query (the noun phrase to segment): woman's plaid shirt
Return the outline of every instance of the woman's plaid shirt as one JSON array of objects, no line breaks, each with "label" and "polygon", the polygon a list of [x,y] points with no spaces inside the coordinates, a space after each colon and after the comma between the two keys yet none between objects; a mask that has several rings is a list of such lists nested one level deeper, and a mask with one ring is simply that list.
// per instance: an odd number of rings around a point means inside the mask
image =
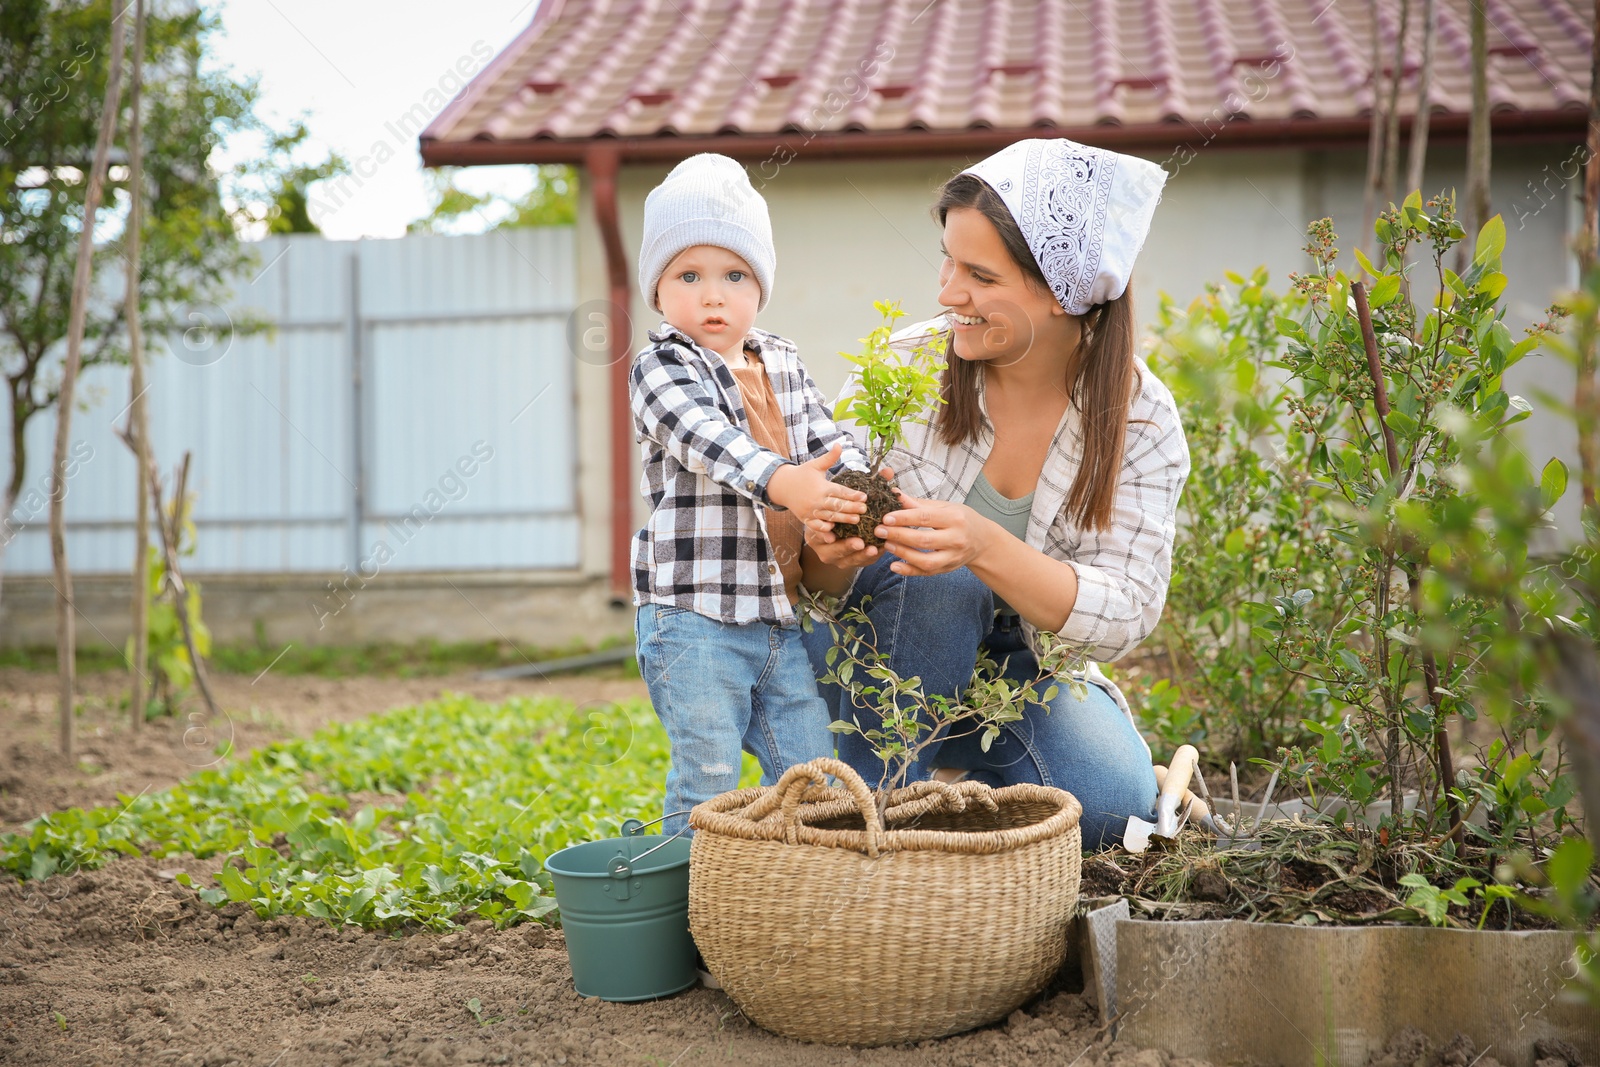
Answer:
[{"label": "woman's plaid shirt", "polygon": [[[1190,458],[1177,407],[1168,388],[1141,365],[1124,438],[1124,455],[1108,529],[1084,529],[1071,520],[1064,505],[1083,461],[1084,443],[1080,412],[1069,407],[1054,436],[1038,481],[1024,541],[1030,546],[1073,567],[1077,574],[1078,598],[1057,636],[1100,662],[1111,662],[1134,649],[1153,631],[1161,616],[1169,586],[1179,498],[1190,469]],[[905,442],[891,452],[885,464],[896,471],[898,487],[917,498],[964,502],[988,459],[996,437],[986,414],[976,440],[955,446],[944,443],[934,426],[919,422],[907,425]],[[946,334],[949,324],[942,317],[901,328],[890,340],[895,348],[906,351]],[[1038,651],[1037,629],[1023,620],[1028,644]],[[862,438],[862,429],[847,423],[844,428]],[[979,375],[979,402],[983,406],[982,379]]]},{"label": "woman's plaid shirt", "polygon": [[652,506],[651,518],[633,540],[634,601],[680,607],[726,623],[786,623],[796,618],[766,531],[764,508],[776,506],[766,492],[772,475],[783,463],[823,456],[836,440],[844,439],[844,465],[865,470],[866,458],[831,420],[820,393],[789,340],[755,328],[744,341],[764,362],[788,433],[789,456],[777,456],[752,438],[737,382],[723,361],[665,322],[633,360],[630,377],[630,397],[642,458],[641,490]]}]

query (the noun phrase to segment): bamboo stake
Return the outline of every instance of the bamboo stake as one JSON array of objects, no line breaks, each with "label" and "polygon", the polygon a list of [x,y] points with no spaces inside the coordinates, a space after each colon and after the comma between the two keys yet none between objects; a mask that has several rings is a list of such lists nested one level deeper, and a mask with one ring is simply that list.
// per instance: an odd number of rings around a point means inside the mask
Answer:
[{"label": "bamboo stake", "polygon": [[1470,0],[1472,80],[1466,191],[1467,209],[1464,215],[1466,239],[1457,246],[1457,274],[1466,268],[1479,230],[1489,218],[1490,204],[1489,184],[1491,165],[1491,147],[1487,87],[1487,37],[1486,0]]},{"label": "bamboo stake", "polygon": [[[1595,332],[1592,328],[1579,331],[1578,357],[1574,404],[1578,433],[1581,501],[1585,515],[1592,513],[1596,504],[1597,483],[1600,479],[1600,420],[1597,416]],[[1592,37],[1591,83],[1584,183],[1584,209],[1583,232],[1579,235],[1577,251],[1580,267],[1580,284],[1585,284],[1600,252],[1600,32]],[[1595,0],[1595,26],[1600,27],[1600,0]]]},{"label": "bamboo stake", "polygon": [[[1581,273],[1586,274],[1594,265],[1600,249],[1600,32],[1592,35],[1591,64],[1591,81],[1587,141],[1587,157],[1585,165],[1584,230],[1580,241],[1579,252]],[[1593,25],[1600,29],[1600,0],[1595,0]]]},{"label": "bamboo stake", "polygon": [[75,692],[75,626],[72,582],[64,536],[65,475],[76,382],[81,365],[92,266],[95,222],[103,191],[110,146],[120,102],[125,29],[122,20],[128,0],[115,0],[113,9],[111,55],[103,108],[87,185],[83,220],[78,243],[69,317],[66,356],[58,396],[49,528],[57,595],[56,609],[57,623],[59,746],[63,755],[73,756],[75,748],[74,696]]},{"label": "bamboo stake", "polygon": [[1400,155],[1399,138],[1401,84],[1403,80],[1411,0],[1399,0],[1399,24],[1389,86],[1389,98],[1385,115],[1386,125],[1382,192],[1380,202],[1396,203],[1403,199],[1396,191]]},{"label": "bamboo stake", "polygon": [[194,639],[192,622],[188,614],[186,597],[187,589],[179,568],[178,560],[186,505],[187,481],[192,454],[186,450],[177,474],[170,516],[161,497],[161,481],[152,469],[150,483],[161,537],[167,584],[174,598],[175,608],[196,681],[213,722],[218,718],[219,711],[208,685],[203,661],[200,656]]},{"label": "bamboo stake", "polygon": [[1399,463],[1396,443],[1393,431],[1386,421],[1390,410],[1376,337],[1365,283],[1357,281],[1351,284],[1351,291],[1356,303],[1369,374],[1374,384],[1374,404],[1383,436],[1389,477],[1392,482],[1399,477]]},{"label": "bamboo stake", "polygon": [[127,233],[127,271],[125,313],[129,332],[130,390],[132,394],[128,425],[121,435],[135,456],[137,487],[136,494],[135,553],[132,581],[131,623],[134,649],[131,665],[131,729],[136,732],[142,729],[146,714],[149,593],[149,431],[145,379],[139,281],[143,217],[141,90],[145,31],[144,0],[135,0],[134,51],[131,65],[130,102],[132,113],[129,140],[130,175],[129,180],[130,209]]},{"label": "bamboo stake", "polygon": [[[1374,385],[1374,405],[1384,441],[1388,478],[1398,491],[1400,471],[1397,447],[1392,429],[1387,422],[1390,409],[1365,283],[1355,281],[1350,288],[1356,304],[1369,373]],[[1399,765],[1401,739],[1398,718],[1399,695],[1392,695],[1387,682],[1381,689],[1387,722],[1386,755],[1390,774],[1391,814],[1397,825],[1401,819],[1403,806]],[[1378,618],[1386,617],[1388,610],[1388,593],[1395,557],[1392,539],[1385,537],[1382,572],[1378,575]],[[1379,631],[1375,635],[1378,663],[1388,663],[1388,638]]]},{"label": "bamboo stake", "polygon": [[1418,86],[1417,105],[1410,138],[1406,191],[1422,189],[1428,141],[1431,106],[1430,96],[1437,28],[1436,0],[1424,0],[1422,39],[1422,55]]},{"label": "bamboo stake", "polygon": [[1378,188],[1381,181],[1384,124],[1380,80],[1382,61],[1382,47],[1377,0],[1369,0],[1368,6],[1372,43],[1369,81],[1371,88],[1371,124],[1369,130],[1368,156],[1363,209],[1363,234],[1371,236],[1376,217]]}]

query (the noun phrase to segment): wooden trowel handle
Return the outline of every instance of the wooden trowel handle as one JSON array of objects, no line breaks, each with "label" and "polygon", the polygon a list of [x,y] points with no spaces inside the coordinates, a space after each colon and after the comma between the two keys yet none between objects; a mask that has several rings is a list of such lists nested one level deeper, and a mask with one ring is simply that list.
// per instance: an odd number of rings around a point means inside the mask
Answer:
[{"label": "wooden trowel handle", "polygon": [[1170,798],[1175,802],[1181,799],[1187,790],[1198,759],[1198,752],[1193,745],[1182,745],[1175,753],[1160,784],[1160,793],[1163,798]]},{"label": "wooden trowel handle", "polygon": [[[1209,806],[1190,789],[1186,789],[1181,800],[1180,808],[1192,807],[1192,818],[1198,818],[1210,814]],[[1158,791],[1164,785],[1168,771],[1168,767],[1161,765],[1155,765],[1153,769],[1158,783]]]}]

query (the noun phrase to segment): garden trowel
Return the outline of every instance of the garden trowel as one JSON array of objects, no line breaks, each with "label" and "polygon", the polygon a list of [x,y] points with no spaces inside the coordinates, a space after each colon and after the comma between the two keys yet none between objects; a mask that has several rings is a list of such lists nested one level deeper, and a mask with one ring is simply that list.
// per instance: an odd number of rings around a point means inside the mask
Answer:
[{"label": "garden trowel", "polygon": [[[1159,790],[1156,803],[1154,824],[1136,817],[1129,818],[1123,841],[1124,848],[1133,853],[1141,853],[1147,849],[1152,836],[1172,841],[1188,819],[1194,799],[1188,792],[1188,786],[1198,759],[1198,752],[1191,744],[1179,747],[1167,769],[1157,768]],[[1186,793],[1189,797],[1190,805],[1185,804]]]}]

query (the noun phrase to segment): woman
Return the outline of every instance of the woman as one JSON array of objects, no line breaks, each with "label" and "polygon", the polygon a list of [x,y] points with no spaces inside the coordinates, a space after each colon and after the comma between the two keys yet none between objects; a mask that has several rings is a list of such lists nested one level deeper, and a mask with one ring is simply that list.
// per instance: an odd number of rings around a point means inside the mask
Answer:
[{"label": "woman", "polygon": [[[876,533],[886,542],[883,555],[858,538],[836,539],[825,520],[808,521],[807,541],[831,570],[828,584],[852,607],[865,603],[879,651],[901,677],[920,676],[928,693],[959,694],[971,677],[981,645],[1017,680],[1037,677],[1038,632],[1052,631],[1096,661],[1112,661],[1136,647],[1158,623],[1168,586],[1176,507],[1190,460],[1169,390],[1136,361],[1129,276],[1166,176],[1154,163],[1061,140],[1027,140],[1014,144],[946,182],[935,210],[944,230],[940,300],[946,317],[900,333],[900,343],[923,344],[930,330],[949,333],[941,405],[890,458],[905,509],[886,516]],[[1048,707],[1032,706],[984,752],[971,732],[923,750],[911,779],[952,767],[993,785],[1033,782],[1066,788],[1083,803],[1083,844],[1094,848],[1120,839],[1129,816],[1149,817],[1157,789],[1148,752],[1119,691],[1094,667],[1086,700],[1062,684]],[[840,735],[840,755],[873,782],[883,767],[858,735]],[[859,719],[863,712],[835,685],[823,693],[838,718]],[[807,646],[820,677],[830,636],[819,626]]]}]

